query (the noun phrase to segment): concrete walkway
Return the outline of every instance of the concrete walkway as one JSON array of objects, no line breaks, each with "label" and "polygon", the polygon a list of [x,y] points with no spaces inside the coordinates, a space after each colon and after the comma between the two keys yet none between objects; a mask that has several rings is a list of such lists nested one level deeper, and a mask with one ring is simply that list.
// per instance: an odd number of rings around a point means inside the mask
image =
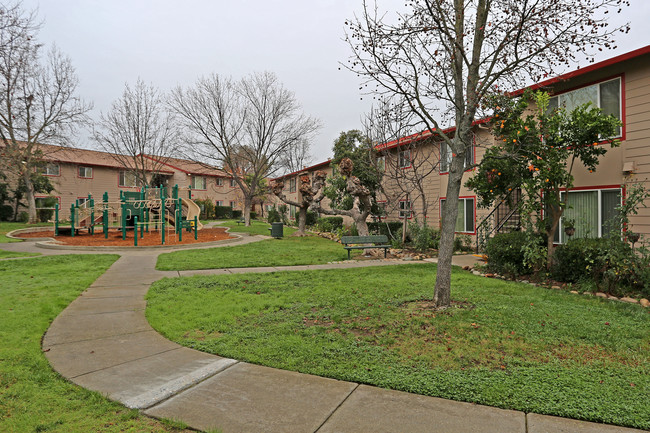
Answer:
[{"label": "concrete walkway", "polygon": [[[44,337],[42,346],[53,368],[74,383],[99,392],[132,408],[136,408],[151,416],[180,420],[194,428],[204,430],[218,429],[224,433],[239,432],[506,432],[524,433],[567,432],[623,433],[637,430],[501,409],[428,397],[265,367],[207,354],[183,347],[167,340],[152,329],[145,318],[145,295],[151,283],[161,278],[181,275],[212,274],[382,266],[408,262],[384,261],[351,262],[327,265],[202,271],[163,272],[154,270],[158,254],[167,251],[140,249],[120,252],[121,256],[114,264],[56,318]],[[33,241],[19,244],[3,244],[2,249],[57,254],[70,252],[35,248]],[[455,258],[455,263],[463,266],[477,260],[469,256]],[[243,237],[238,243],[254,242],[256,237]]]}]

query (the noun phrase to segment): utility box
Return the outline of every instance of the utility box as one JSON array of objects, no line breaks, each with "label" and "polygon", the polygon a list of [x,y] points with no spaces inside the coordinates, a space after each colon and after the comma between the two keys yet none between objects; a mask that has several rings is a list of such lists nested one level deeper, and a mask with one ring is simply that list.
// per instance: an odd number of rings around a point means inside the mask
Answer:
[{"label": "utility box", "polygon": [[282,238],[283,236],[283,223],[281,222],[272,222],[271,225],[270,232],[271,230],[271,236],[275,238]]}]

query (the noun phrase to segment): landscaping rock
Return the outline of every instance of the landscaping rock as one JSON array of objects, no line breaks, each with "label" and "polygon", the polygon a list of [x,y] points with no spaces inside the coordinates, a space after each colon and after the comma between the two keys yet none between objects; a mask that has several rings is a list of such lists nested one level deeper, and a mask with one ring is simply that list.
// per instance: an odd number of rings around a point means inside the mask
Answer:
[{"label": "landscaping rock", "polygon": [[608,297],[607,294],[601,292],[597,292],[595,295],[595,296],[603,298],[607,298]]},{"label": "landscaping rock", "polygon": [[481,272],[477,271],[478,270],[473,270],[472,273],[473,274],[477,276],[481,276],[482,275]]},{"label": "landscaping rock", "polygon": [[[560,286],[554,285],[550,288],[557,290],[560,290],[561,288]],[[575,292],[576,293],[578,292],[572,291],[570,292],[573,293]]]},{"label": "landscaping rock", "polygon": [[483,276],[490,278],[494,278],[495,276],[495,275],[491,273],[488,273]]},{"label": "landscaping rock", "polygon": [[644,298],[639,301],[639,302],[642,306],[646,308],[650,307],[650,300]]},{"label": "landscaping rock", "polygon": [[630,303],[639,303],[639,301],[635,299],[628,297],[624,297],[620,298],[620,301]]},{"label": "landscaping rock", "polygon": [[619,300],[619,298],[615,296],[611,295],[607,295],[607,298],[611,300]]},{"label": "landscaping rock", "polygon": [[[579,292],[575,290],[571,290],[570,293],[575,294],[579,294]],[[555,288],[555,287],[556,286],[552,287]]]},{"label": "landscaping rock", "polygon": [[466,271],[469,271],[471,269],[470,266],[464,266],[462,269]]}]

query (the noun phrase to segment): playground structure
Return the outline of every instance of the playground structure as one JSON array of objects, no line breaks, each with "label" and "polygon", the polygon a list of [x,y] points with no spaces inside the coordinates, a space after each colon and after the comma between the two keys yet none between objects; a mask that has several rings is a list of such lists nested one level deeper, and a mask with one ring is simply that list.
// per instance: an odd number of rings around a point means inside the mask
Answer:
[{"label": "playground structure", "polygon": [[[96,202],[90,193],[86,200],[78,200],[70,207],[70,227],[61,227],[59,220],[59,205],[55,205],[55,236],[67,233],[73,237],[82,228],[87,229],[89,234],[94,234],[96,226],[101,225],[106,240],[110,228],[118,228],[122,233],[122,239],[127,239],[127,231],[133,231],[134,246],[138,246],[138,236],[143,237],[145,232],[160,231],[162,246],[172,235],[177,235],[180,243],[183,230],[194,233],[194,238],[197,239],[197,230],[202,230],[202,225],[198,220],[201,208],[191,199],[192,189],[180,189],[176,184],[172,189],[172,196],[167,198],[167,189],[162,186],[153,188],[145,187],[138,191],[121,191],[119,201],[109,201],[108,192],[103,193],[102,202]],[[178,194],[188,191],[188,198],[182,197]]]}]

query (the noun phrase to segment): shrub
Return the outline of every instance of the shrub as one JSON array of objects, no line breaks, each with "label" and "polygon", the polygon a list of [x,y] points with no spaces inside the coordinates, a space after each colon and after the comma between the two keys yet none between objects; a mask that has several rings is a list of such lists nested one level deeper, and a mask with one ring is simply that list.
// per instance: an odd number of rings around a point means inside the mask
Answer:
[{"label": "shrub", "polygon": [[319,218],[318,219],[318,215],[316,212],[310,211],[308,209],[306,216],[306,226],[314,226]]},{"label": "shrub", "polygon": [[21,211],[16,218],[17,222],[26,223],[29,221],[29,216],[27,212],[25,211]]},{"label": "shrub", "polygon": [[242,211],[240,210],[232,210],[232,218],[234,219],[238,219],[242,217]]},{"label": "shrub", "polygon": [[372,222],[368,223],[368,228],[371,233],[385,235],[393,239],[397,236],[397,232],[402,228],[402,222],[396,221],[390,222],[384,221],[386,222]]},{"label": "shrub", "polygon": [[267,221],[269,224],[275,222],[281,222],[282,218],[275,205],[274,204],[272,208],[268,210],[267,215]]},{"label": "shrub", "polygon": [[[37,214],[40,222],[47,222],[51,220],[54,214],[54,209],[38,209]],[[46,197],[41,202],[43,207],[48,208],[53,208],[58,203],[58,199],[55,197]]]},{"label": "shrub", "polygon": [[233,211],[232,207],[228,206],[215,206],[214,211],[214,215],[216,219],[229,219],[233,218]]},{"label": "shrub", "polygon": [[330,217],[323,217],[317,219],[316,224],[317,230],[324,232],[334,232],[343,227],[343,217],[332,216]]},{"label": "shrub", "polygon": [[7,205],[0,205],[0,221],[9,221],[13,215],[13,209],[11,206]]},{"label": "shrub", "polygon": [[[455,236],[454,241],[454,251],[468,252],[472,250],[472,238],[468,235],[459,234]],[[439,231],[438,233],[438,243],[439,241]]]},{"label": "shrub", "polygon": [[413,248],[417,251],[424,251],[433,248],[437,248],[439,241],[440,235],[439,231],[427,225],[422,226],[417,223],[409,223],[409,230],[411,237]]},{"label": "shrub", "polygon": [[283,222],[285,225],[289,225],[288,210],[288,205],[284,204],[280,204],[277,208],[279,215],[280,213],[281,221],[279,222]]},{"label": "shrub", "polygon": [[250,219],[256,219],[257,217],[257,213],[252,211],[250,213]]},{"label": "shrub", "polygon": [[[529,239],[529,235],[525,232],[515,232],[498,234],[488,240],[485,251],[488,257],[487,266],[490,271],[505,275],[515,276],[531,274],[535,270],[525,262],[524,255]],[[544,238],[540,235],[534,233],[533,238],[537,245],[544,245]]]},{"label": "shrub", "polygon": [[650,255],[644,246],[635,253],[629,244],[618,238],[582,239],[572,239],[556,248],[552,270],[552,277],[559,281],[581,284],[619,296],[634,293],[639,293],[645,296],[650,295]]},{"label": "shrub", "polygon": [[213,217],[215,213],[215,206],[210,199],[195,199],[194,202],[201,208],[200,218],[205,219],[209,219]]}]

